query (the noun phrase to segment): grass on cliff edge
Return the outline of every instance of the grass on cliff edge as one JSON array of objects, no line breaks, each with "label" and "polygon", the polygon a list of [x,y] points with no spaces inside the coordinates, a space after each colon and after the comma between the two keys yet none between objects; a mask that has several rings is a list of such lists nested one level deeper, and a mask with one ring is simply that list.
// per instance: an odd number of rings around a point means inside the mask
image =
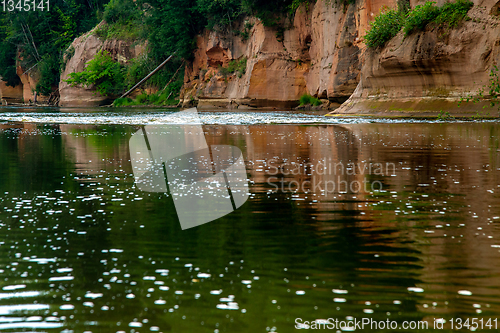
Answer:
[{"label": "grass on cliff edge", "polygon": [[422,31],[430,24],[437,26],[452,28],[457,26],[461,21],[469,19],[467,13],[473,7],[473,2],[466,0],[458,0],[455,2],[446,3],[441,7],[435,6],[435,2],[429,1],[422,5],[418,5],[412,10],[406,11],[402,9],[389,9],[381,12],[370,24],[370,28],[365,37],[365,42],[368,47],[380,47],[395,36],[403,28],[406,36],[417,31]]},{"label": "grass on cliff edge", "polygon": [[247,59],[248,58],[244,57],[242,59],[238,60],[231,60],[226,67],[219,66],[219,70],[221,74],[225,77],[234,73],[238,73],[237,74],[240,79],[246,72],[247,63]]}]

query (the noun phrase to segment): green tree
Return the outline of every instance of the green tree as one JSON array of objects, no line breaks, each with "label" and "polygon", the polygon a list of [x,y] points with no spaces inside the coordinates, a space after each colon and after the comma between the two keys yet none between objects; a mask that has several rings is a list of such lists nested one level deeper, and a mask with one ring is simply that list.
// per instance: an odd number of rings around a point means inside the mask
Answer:
[{"label": "green tree", "polygon": [[7,85],[11,86],[15,86],[19,84],[20,80],[16,72],[16,58],[17,46],[7,40],[12,33],[12,27],[9,21],[6,13],[0,11],[0,77],[5,81]]},{"label": "green tree", "polygon": [[36,89],[40,94],[49,94],[57,85],[59,81],[61,60],[64,51],[77,36],[92,29],[97,23],[104,7],[108,0],[50,0],[50,11],[6,12],[0,12],[0,76],[11,85],[19,84],[19,79],[15,73],[16,58],[23,69],[39,70],[40,75],[40,81]]},{"label": "green tree", "polygon": [[242,4],[241,0],[197,0],[197,7],[199,12],[204,15],[207,21],[207,28],[212,29],[215,27],[224,27],[230,25],[242,15],[245,13]]},{"label": "green tree", "polygon": [[199,12],[196,0],[141,0],[149,5],[146,17],[146,22],[149,32],[147,38],[151,48],[151,55],[156,61],[160,61],[164,59],[169,55],[178,50],[178,55],[186,59],[191,59],[193,55],[193,51],[196,45],[195,40],[195,36],[207,25],[207,19]]}]

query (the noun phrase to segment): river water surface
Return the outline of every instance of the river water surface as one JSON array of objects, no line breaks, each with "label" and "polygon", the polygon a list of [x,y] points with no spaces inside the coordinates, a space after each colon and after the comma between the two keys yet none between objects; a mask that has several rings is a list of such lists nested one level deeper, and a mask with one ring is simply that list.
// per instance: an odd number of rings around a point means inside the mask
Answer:
[{"label": "river water surface", "polygon": [[[182,231],[169,193],[149,193],[137,190],[130,160],[129,139],[142,125],[184,123],[168,110],[130,110],[118,111],[2,108],[0,112],[0,330],[11,332],[294,332],[299,324],[319,319],[396,321],[399,326],[406,321],[427,321],[431,332],[436,318],[445,318],[444,328],[451,328],[452,320],[477,318],[493,332],[500,328],[500,122],[458,122],[404,121],[328,118],[312,113],[266,112],[201,112],[207,143],[239,146],[245,157],[251,196],[242,207],[219,220]],[[356,331],[387,332],[391,330],[363,328]]]}]

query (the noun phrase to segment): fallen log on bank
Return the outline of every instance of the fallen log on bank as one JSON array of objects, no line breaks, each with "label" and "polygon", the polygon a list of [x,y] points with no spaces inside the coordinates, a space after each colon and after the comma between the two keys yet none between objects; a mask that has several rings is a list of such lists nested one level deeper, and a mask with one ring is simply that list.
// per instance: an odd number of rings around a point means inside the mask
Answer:
[{"label": "fallen log on bank", "polygon": [[122,98],[123,98],[130,94],[133,91],[152,76],[159,70],[175,55],[177,51],[176,51],[171,55],[163,62],[150,73],[145,77],[141,80],[129,90],[119,97]]}]

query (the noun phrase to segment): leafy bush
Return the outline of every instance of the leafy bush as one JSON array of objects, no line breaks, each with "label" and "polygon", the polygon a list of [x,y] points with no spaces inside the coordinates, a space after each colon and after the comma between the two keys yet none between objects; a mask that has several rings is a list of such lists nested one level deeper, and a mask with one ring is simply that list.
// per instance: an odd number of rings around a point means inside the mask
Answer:
[{"label": "leafy bush", "polygon": [[150,63],[147,58],[139,57],[141,58],[135,58],[130,60],[127,65],[126,71],[124,75],[124,83],[127,89],[131,88],[138,82],[154,69],[153,64]]},{"label": "leafy bush", "polygon": [[253,24],[249,22],[245,22],[244,26],[244,30],[240,31],[235,31],[235,35],[239,35],[240,36],[242,41],[245,41],[249,39],[250,37],[250,32],[253,27]]},{"label": "leafy bush", "polygon": [[160,91],[156,93],[149,95],[143,92],[139,95],[133,100],[130,98],[118,98],[113,102],[113,106],[118,107],[146,105],[169,106],[178,104],[179,100],[171,96],[175,96],[170,92],[166,90],[164,91]]},{"label": "leafy bush", "polygon": [[[479,90],[476,96],[469,95],[460,99],[462,100],[458,103],[459,108],[463,101],[467,102],[472,101],[475,103],[488,100],[491,108],[492,107],[500,103],[499,101],[500,95],[500,80],[499,69],[497,65],[494,65],[489,74],[490,77],[488,85],[483,85]],[[480,116],[479,111],[477,116]],[[483,108],[487,107],[485,105]]]},{"label": "leafy bush", "polygon": [[204,15],[207,19],[207,23],[206,27],[209,29],[212,29],[216,27],[221,28],[225,27],[229,25],[240,17],[244,13],[243,9],[241,5],[241,0],[198,0],[197,5],[198,11]]},{"label": "leafy bush", "polygon": [[404,31],[406,35],[410,35],[413,31],[420,31],[424,30],[428,23],[432,22],[439,16],[440,12],[440,8],[436,7],[434,2],[427,2],[422,5],[417,5],[413,10],[409,12],[404,25]]},{"label": "leafy bush", "polygon": [[106,22],[110,24],[115,23],[126,23],[132,21],[137,20],[141,18],[141,12],[138,7],[135,1],[125,0],[110,0],[108,4],[106,5],[104,10],[103,17]]},{"label": "leafy bush", "polygon": [[299,100],[301,106],[305,105],[309,105],[318,106],[322,104],[322,102],[318,99],[310,95],[306,94],[305,94],[301,96]]},{"label": "leafy bush", "polygon": [[308,12],[310,3],[314,1],[312,0],[293,0],[291,4],[289,6],[289,13],[292,15],[294,15],[298,8],[303,4],[305,4],[306,8],[306,12],[307,10]]},{"label": "leafy bush", "polygon": [[93,32],[95,35],[104,39],[118,39],[131,40],[140,39],[144,35],[142,10],[138,6],[136,1],[128,0],[111,0],[105,7],[103,15],[105,23]]},{"label": "leafy bush", "polygon": [[[0,64],[2,64],[0,67],[0,76],[2,80],[6,81],[6,84],[13,87],[17,85],[21,82],[19,77],[16,71],[16,48],[11,45],[7,42],[0,42]],[[1,30],[0,35],[1,37]]]},{"label": "leafy bush", "polygon": [[145,20],[148,34],[147,38],[150,49],[150,55],[158,63],[174,52],[178,51],[177,55],[185,59],[192,59],[193,55],[193,51],[196,47],[195,37],[207,24],[206,18],[198,12],[196,0],[137,0],[144,4],[145,12]]},{"label": "leafy bush", "polygon": [[458,0],[453,3],[446,3],[441,7],[440,14],[436,18],[435,22],[439,25],[446,25],[450,27],[455,27],[463,20],[468,18],[467,14],[469,10],[473,7],[473,2],[466,0]]},{"label": "leafy bush", "polygon": [[162,92],[161,91],[155,94],[151,95],[150,100],[152,104],[159,105],[177,105],[179,101],[174,94],[171,93],[167,90],[166,90]]},{"label": "leafy bush", "polygon": [[69,73],[69,79],[65,80],[71,85],[74,86],[81,84],[87,87],[93,85],[100,94],[105,96],[117,94],[123,91],[124,87],[124,70],[122,65],[112,59],[107,51],[99,51],[93,59],[88,62],[83,72]]},{"label": "leafy bush", "polygon": [[445,121],[454,120],[455,118],[447,111],[448,112],[443,112],[441,109],[436,119],[439,121]]},{"label": "leafy bush", "polygon": [[118,107],[134,105],[133,102],[134,101],[130,98],[127,97],[123,98],[119,98],[115,100],[114,99],[113,106]]},{"label": "leafy bush", "polygon": [[400,11],[396,10],[389,10],[380,13],[370,24],[370,28],[365,38],[365,42],[368,47],[377,47],[382,46],[399,32],[404,23],[405,16]]},{"label": "leafy bush", "polygon": [[[176,86],[180,91],[183,81],[183,64],[181,60],[174,57],[163,67],[151,77],[143,84],[147,87],[151,87],[164,88],[176,73],[176,81],[172,82],[169,86]],[[147,56],[131,59],[127,64],[124,76],[124,82],[126,89],[130,89],[160,64],[151,58]],[[179,80],[181,81],[179,85]]]},{"label": "leafy bush", "polygon": [[135,21],[130,21],[125,23],[103,24],[98,29],[94,30],[94,35],[95,35],[105,40],[108,39],[118,39],[127,40],[131,41],[141,39],[144,32],[142,24]]}]

